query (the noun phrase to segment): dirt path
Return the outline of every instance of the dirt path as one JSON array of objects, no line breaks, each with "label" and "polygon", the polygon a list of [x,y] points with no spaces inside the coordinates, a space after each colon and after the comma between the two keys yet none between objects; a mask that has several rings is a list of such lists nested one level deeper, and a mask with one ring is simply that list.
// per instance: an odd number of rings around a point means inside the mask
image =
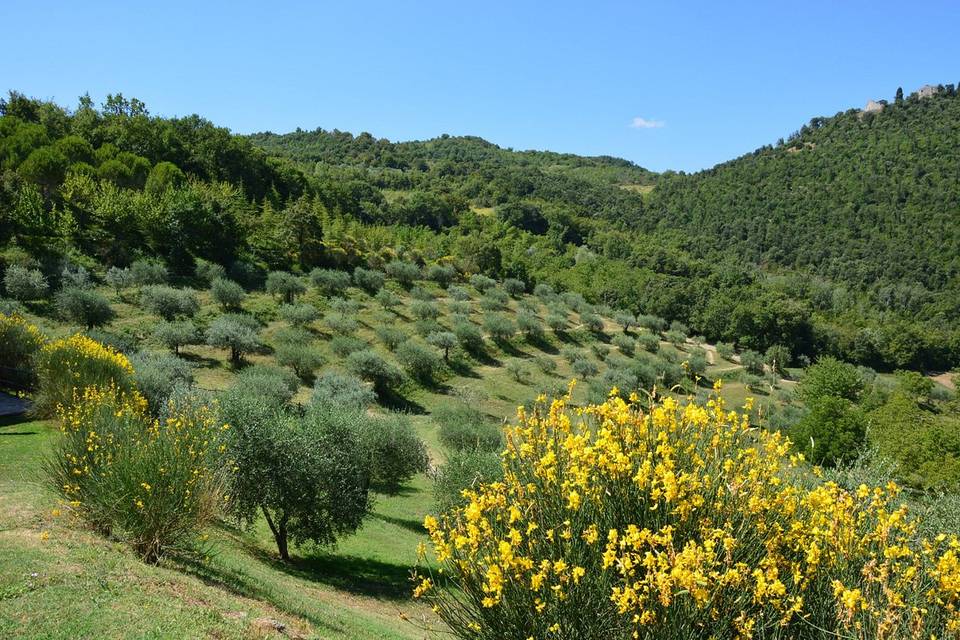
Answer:
[{"label": "dirt path", "polygon": [[954,378],[954,373],[950,372],[946,372],[935,376],[930,376],[933,381],[938,383],[947,388],[952,390],[956,390],[956,384]]}]

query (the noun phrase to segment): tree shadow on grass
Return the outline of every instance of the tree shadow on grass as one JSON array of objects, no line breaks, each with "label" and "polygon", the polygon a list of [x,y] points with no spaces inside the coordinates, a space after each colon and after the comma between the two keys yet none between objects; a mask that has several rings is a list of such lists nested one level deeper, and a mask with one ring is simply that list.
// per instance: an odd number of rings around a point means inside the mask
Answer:
[{"label": "tree shadow on grass", "polygon": [[554,345],[542,336],[532,336],[527,338],[527,343],[533,347],[544,353],[555,355],[559,353],[559,349]]},{"label": "tree shadow on grass", "polygon": [[461,377],[467,377],[476,379],[480,378],[479,374],[472,368],[468,362],[457,359],[452,359],[447,363],[452,372]]},{"label": "tree shadow on grass", "polygon": [[205,368],[217,368],[221,365],[221,361],[217,359],[204,356],[187,351],[181,350],[179,356],[182,359],[195,364],[195,366]]},{"label": "tree shadow on grass", "polygon": [[408,519],[400,518],[374,513],[371,518],[406,529],[418,535],[424,535],[427,533],[421,522],[413,519]]},{"label": "tree shadow on grass", "polygon": [[274,559],[269,560],[276,569],[303,579],[322,583],[332,587],[358,595],[396,600],[408,600],[411,596],[411,567],[389,563],[373,559],[338,555],[327,553],[319,553],[300,558],[294,557],[290,563],[284,563]]},{"label": "tree shadow on grass", "polygon": [[393,411],[401,412],[416,415],[425,415],[427,412],[424,406],[402,395],[398,392],[389,388],[376,390],[379,404]]}]

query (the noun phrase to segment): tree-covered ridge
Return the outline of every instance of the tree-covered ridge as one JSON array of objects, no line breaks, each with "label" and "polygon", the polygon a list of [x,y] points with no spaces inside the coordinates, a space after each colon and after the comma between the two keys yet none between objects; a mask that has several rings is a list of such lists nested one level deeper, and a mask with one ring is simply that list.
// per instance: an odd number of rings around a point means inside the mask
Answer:
[{"label": "tree-covered ridge", "polygon": [[939,311],[956,320],[957,309],[924,309],[944,288],[953,286],[960,266],[960,229],[956,224],[960,203],[960,164],[956,161],[960,139],[960,102],[952,85],[930,98],[902,97],[876,113],[851,109],[829,118],[816,117],[786,140],[693,175],[669,173],[662,175],[648,201],[643,228],[646,232],[681,229],[690,238],[689,249],[701,257],[731,250],[753,262],[812,271],[823,278],[857,287],[868,287],[878,308],[935,315]]}]

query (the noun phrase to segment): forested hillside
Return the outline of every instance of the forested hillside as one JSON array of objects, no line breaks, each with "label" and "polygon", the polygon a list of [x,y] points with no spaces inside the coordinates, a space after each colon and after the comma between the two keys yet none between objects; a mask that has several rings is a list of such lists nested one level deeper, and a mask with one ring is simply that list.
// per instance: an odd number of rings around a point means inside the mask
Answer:
[{"label": "forested hillside", "polygon": [[139,257],[161,257],[175,273],[192,274],[197,257],[223,264],[235,279],[257,281],[269,269],[380,267],[398,256],[421,264],[450,263],[461,273],[515,278],[582,293],[589,301],[685,323],[695,334],[760,352],[783,346],[798,365],[827,353],[878,369],[948,369],[960,362],[956,276],[958,233],[948,222],[957,205],[958,102],[952,90],[922,101],[911,97],[876,114],[850,112],[811,123],[789,141],[699,174],[657,176],[624,160],[503,149],[475,137],[443,137],[423,142],[399,143],[321,130],[239,137],[197,116],[170,119],[151,116],[141,102],[113,95],[97,109],[85,96],[74,110],[12,93],[0,106],[0,242],[3,265],[37,263],[56,284],[65,263],[123,267]]}]

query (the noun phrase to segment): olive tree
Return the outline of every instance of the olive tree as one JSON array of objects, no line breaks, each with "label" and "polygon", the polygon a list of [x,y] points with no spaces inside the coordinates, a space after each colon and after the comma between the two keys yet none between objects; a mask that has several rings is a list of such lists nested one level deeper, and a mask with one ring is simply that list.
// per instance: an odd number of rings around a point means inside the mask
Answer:
[{"label": "olive tree", "polygon": [[305,293],[306,287],[300,278],[288,272],[282,271],[273,271],[268,274],[266,281],[265,286],[267,292],[280,298],[283,302],[292,303],[298,295]]},{"label": "olive tree", "polygon": [[43,274],[38,269],[31,269],[18,265],[10,265],[4,275],[4,287],[8,296],[17,301],[25,302],[39,299],[45,296],[49,288],[47,281]]},{"label": "olive tree", "polygon": [[105,297],[93,290],[75,287],[71,287],[59,290],[55,296],[55,305],[58,313],[62,319],[80,324],[89,329],[106,324],[116,315]]},{"label": "olive tree", "polygon": [[174,355],[179,355],[179,349],[184,346],[200,343],[201,338],[199,330],[193,322],[189,320],[178,320],[180,321],[162,322],[154,329],[154,337],[165,346],[173,351]]},{"label": "olive tree", "polygon": [[225,314],[215,319],[208,328],[206,334],[207,345],[230,350],[230,359],[235,364],[240,364],[244,354],[252,352],[260,348],[261,344],[259,333],[259,325],[254,317],[240,314]]},{"label": "olive tree", "polygon": [[199,309],[199,303],[195,291],[187,289],[179,289],[165,285],[150,285],[142,288],[140,298],[141,304],[146,310],[159,316],[165,320],[170,321],[178,317],[191,317],[196,314]]},{"label": "olive tree", "polygon": [[246,294],[241,285],[234,281],[223,278],[217,278],[211,283],[210,290],[211,298],[224,310],[236,310],[240,308]]}]

